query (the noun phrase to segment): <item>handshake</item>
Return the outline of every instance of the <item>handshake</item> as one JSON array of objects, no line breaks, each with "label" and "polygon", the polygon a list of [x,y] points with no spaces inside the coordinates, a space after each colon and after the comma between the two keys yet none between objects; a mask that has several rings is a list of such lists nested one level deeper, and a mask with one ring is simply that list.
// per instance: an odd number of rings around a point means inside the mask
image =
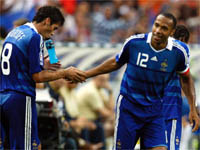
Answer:
[{"label": "handshake", "polygon": [[63,78],[67,80],[71,83],[76,83],[81,82],[81,83],[86,81],[87,77],[87,76],[86,72],[80,70],[74,67],[69,67],[65,69],[63,69],[64,75],[63,73],[64,77]]},{"label": "handshake", "polygon": [[60,69],[61,67],[61,65],[57,58],[55,51],[55,49],[54,42],[50,39],[46,41],[45,40],[45,44],[48,51],[49,56],[44,57],[44,69],[47,70],[55,71],[59,71],[59,75],[57,77],[58,79],[61,75],[61,77],[67,80],[72,83],[82,82],[86,82],[85,81],[87,77],[86,74],[86,72],[80,70],[74,67],[70,67],[65,69]]},{"label": "handshake", "polygon": [[44,69],[47,70],[56,71],[53,73],[58,72],[59,76],[58,74],[57,78],[63,78],[67,80],[72,83],[85,82],[86,79],[88,78],[86,72],[80,70],[74,67],[69,67],[65,69],[61,69],[61,65],[59,61],[57,63],[51,64],[48,56],[44,57]]}]

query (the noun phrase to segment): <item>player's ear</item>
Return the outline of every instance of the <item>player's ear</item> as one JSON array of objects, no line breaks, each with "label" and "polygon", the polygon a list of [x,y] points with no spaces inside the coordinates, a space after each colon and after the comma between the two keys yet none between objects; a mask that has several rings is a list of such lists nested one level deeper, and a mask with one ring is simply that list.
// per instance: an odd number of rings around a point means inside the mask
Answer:
[{"label": "player's ear", "polygon": [[45,19],[44,22],[45,25],[51,25],[51,19],[49,17]]}]

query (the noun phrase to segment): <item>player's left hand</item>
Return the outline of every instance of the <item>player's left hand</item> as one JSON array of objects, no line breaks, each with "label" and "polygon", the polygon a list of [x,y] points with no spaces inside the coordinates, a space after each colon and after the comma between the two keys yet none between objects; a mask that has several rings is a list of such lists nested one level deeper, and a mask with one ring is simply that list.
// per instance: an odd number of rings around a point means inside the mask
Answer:
[{"label": "player's left hand", "polygon": [[55,71],[61,68],[61,66],[60,62],[52,64],[50,64],[49,58],[50,57],[46,56],[44,58],[44,69],[46,70],[50,70]]},{"label": "player's left hand", "polygon": [[200,126],[200,119],[196,111],[196,108],[195,110],[191,110],[189,114],[189,118],[190,124],[193,128],[192,131],[193,132],[197,131]]}]

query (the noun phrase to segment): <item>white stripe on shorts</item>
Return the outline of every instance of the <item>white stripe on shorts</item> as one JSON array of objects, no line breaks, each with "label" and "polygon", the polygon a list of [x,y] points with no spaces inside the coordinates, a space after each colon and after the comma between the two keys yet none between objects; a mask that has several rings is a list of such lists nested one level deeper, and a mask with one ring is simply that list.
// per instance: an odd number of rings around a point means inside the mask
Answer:
[{"label": "white stripe on shorts", "polygon": [[31,150],[31,130],[32,114],[31,99],[31,97],[30,96],[26,96],[26,105],[25,120],[25,134],[24,138],[25,138],[24,140],[25,144],[24,149],[27,150]]},{"label": "white stripe on shorts", "polygon": [[172,126],[170,138],[170,150],[175,150],[175,143],[176,129],[177,121],[178,120],[174,119],[172,121]]},{"label": "white stripe on shorts", "polygon": [[117,134],[117,130],[119,121],[120,109],[121,101],[123,97],[124,96],[120,95],[119,96],[116,107],[117,110],[116,111],[115,127],[114,136],[114,141],[113,150],[116,150],[116,146]]}]

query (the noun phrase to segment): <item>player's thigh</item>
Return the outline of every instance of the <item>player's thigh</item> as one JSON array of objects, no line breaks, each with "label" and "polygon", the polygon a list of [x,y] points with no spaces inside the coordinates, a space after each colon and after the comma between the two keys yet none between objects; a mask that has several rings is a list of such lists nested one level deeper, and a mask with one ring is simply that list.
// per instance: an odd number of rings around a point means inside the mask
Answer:
[{"label": "player's thigh", "polygon": [[147,149],[167,147],[167,136],[165,130],[165,125],[164,118],[162,116],[159,116],[152,118],[152,121],[145,124],[144,128],[142,129],[141,140],[141,145],[142,149]]},{"label": "player's thigh", "polygon": [[129,113],[126,110],[123,105],[126,100],[122,98],[118,100],[117,104],[116,121],[114,137],[114,146],[113,150],[123,150],[128,149],[126,150],[133,149],[134,149],[136,143],[139,137],[139,129],[140,129],[142,125],[137,121],[139,119],[134,119],[134,116],[133,116]]},{"label": "player's thigh", "polygon": [[10,98],[5,104],[6,113],[6,117],[8,117],[9,121],[9,139],[10,147],[12,148],[25,149],[29,149],[32,147],[37,147],[40,143],[38,138],[37,127],[37,115],[35,103],[35,99],[32,97],[19,93],[12,93]]},{"label": "player's thigh", "polygon": [[9,138],[9,144],[11,149],[20,148],[24,148],[23,146],[21,147],[18,145],[23,145],[24,137],[24,129],[25,107],[25,101],[26,103],[25,95],[19,93],[13,92],[8,92],[3,94],[7,96],[7,99],[5,103],[3,105],[4,113],[6,120],[5,120],[8,124],[7,123],[8,132],[6,132],[6,136],[10,137]]},{"label": "player's thigh", "polygon": [[31,148],[35,150],[40,149],[41,147],[39,138],[38,133],[38,128],[37,115],[37,111],[35,102],[35,98],[34,101],[32,98],[31,103],[31,111],[32,115],[31,113],[32,118],[31,125]]},{"label": "player's thigh", "polygon": [[172,119],[168,120],[165,121],[166,125],[167,135],[168,141],[167,145],[168,143],[168,150],[179,150],[180,146],[181,136],[182,125],[181,125],[182,123],[180,118],[176,119]]}]

